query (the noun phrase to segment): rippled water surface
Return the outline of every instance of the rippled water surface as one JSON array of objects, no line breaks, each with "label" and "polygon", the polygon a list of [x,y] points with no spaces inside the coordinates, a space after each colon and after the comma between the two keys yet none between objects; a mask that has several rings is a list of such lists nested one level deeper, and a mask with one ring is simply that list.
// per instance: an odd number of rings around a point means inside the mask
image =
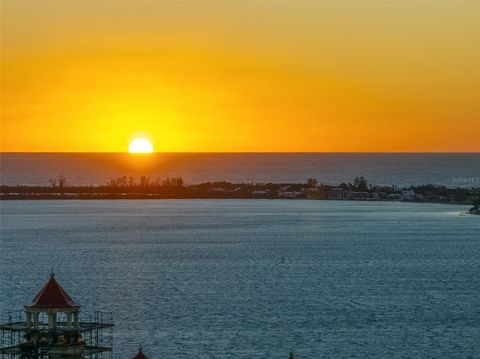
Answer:
[{"label": "rippled water surface", "polygon": [[47,279],[52,264],[59,282],[85,310],[112,310],[115,315],[115,358],[130,358],[142,341],[150,357],[185,358],[286,358],[291,347],[300,358],[479,358],[480,320],[480,217],[464,215],[465,207],[427,204],[284,200],[172,200],[168,201],[29,201],[1,202],[0,262],[1,276],[0,309],[19,309],[30,301]]}]

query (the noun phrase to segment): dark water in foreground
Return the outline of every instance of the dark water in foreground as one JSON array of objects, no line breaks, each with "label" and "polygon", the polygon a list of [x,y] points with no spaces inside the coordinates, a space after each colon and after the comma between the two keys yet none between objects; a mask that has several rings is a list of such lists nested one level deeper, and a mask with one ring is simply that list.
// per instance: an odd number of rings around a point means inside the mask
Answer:
[{"label": "dark water in foreground", "polygon": [[408,185],[435,184],[449,186],[476,187],[480,186],[480,153],[463,154],[441,153],[434,154],[324,153],[160,153],[143,156],[118,153],[0,153],[1,183],[12,185],[20,184],[49,185],[49,179],[61,174],[65,175],[71,183],[80,185],[103,184],[115,177],[147,175],[153,177],[183,176],[187,183],[224,180],[234,182],[293,182],[300,183],[311,177],[316,178],[324,184],[338,184],[344,182],[352,182],[355,176],[365,176],[373,184],[408,186]]},{"label": "dark water in foreground", "polygon": [[461,214],[466,207],[428,204],[283,200],[190,200],[132,201],[29,201],[1,202],[0,261],[1,276],[0,309],[19,308],[30,301],[47,279],[51,264],[55,267],[57,278],[85,310],[112,310],[115,314],[115,357],[130,358],[141,341],[150,357],[201,358],[286,358],[292,346],[300,358],[478,358],[480,331],[480,218]]}]

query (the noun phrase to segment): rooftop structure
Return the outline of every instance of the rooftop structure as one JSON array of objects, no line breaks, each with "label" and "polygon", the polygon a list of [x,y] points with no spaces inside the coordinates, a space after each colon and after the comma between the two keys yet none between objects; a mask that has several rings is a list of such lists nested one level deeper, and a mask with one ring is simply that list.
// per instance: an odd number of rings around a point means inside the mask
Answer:
[{"label": "rooftop structure", "polygon": [[61,311],[66,310],[69,312],[78,312],[80,305],[76,304],[65,291],[55,279],[53,271],[48,281],[45,285],[36,296],[33,300],[31,304],[25,307],[30,311],[37,311],[40,309],[53,309],[56,311]]},{"label": "rooftop structure", "polygon": [[141,347],[140,346],[138,353],[131,359],[149,359],[143,352]]},{"label": "rooftop structure", "polygon": [[24,311],[12,311],[5,313],[0,328],[0,354],[2,358],[62,359],[99,358],[105,354],[111,358],[112,348],[112,331],[113,323],[111,313],[94,312],[92,316],[80,312],[81,306],[73,300],[57,281],[52,271],[49,279],[30,304],[24,306]]}]

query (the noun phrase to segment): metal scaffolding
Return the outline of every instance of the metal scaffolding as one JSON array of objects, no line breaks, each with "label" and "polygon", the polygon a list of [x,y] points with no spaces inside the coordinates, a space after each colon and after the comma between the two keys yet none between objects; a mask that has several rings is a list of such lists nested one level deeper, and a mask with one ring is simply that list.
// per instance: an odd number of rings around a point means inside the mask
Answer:
[{"label": "metal scaffolding", "polygon": [[68,358],[112,359],[113,339],[113,313],[96,311],[92,313],[80,312],[78,327],[72,327],[65,318],[59,317],[54,329],[49,326],[47,313],[40,313],[35,328],[28,324],[26,311],[19,310],[0,313],[0,351],[1,359],[45,359]]}]

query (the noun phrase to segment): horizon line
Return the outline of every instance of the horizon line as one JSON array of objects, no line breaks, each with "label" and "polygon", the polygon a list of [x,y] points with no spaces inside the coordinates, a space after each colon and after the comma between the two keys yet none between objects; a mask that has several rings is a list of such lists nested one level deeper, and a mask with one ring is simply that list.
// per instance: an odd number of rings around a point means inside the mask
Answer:
[{"label": "horizon line", "polygon": [[0,151],[0,154],[126,154],[136,156],[140,155],[145,156],[157,154],[480,154],[480,150],[478,151],[156,151],[149,153],[130,153],[127,151]]}]

